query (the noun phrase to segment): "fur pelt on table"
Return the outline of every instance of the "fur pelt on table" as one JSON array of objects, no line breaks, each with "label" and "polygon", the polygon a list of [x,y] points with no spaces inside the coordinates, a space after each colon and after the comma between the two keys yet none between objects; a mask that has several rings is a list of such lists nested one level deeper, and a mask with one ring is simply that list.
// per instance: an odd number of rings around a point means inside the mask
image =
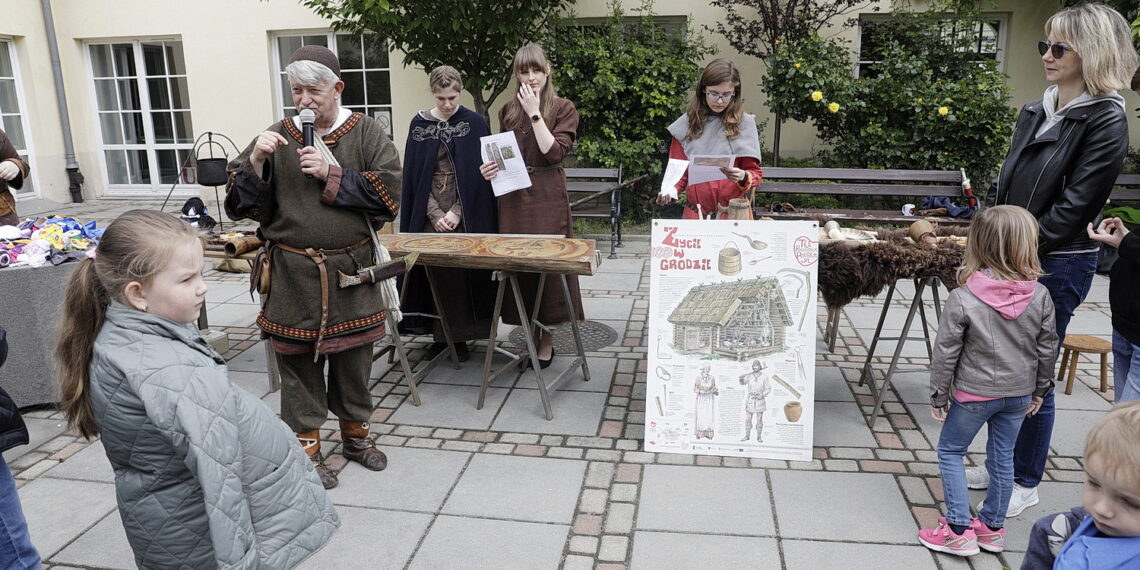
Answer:
[{"label": "fur pelt on table", "polygon": [[[936,277],[950,290],[957,287],[956,271],[962,260],[964,247],[952,242],[945,242],[932,249],[923,248],[906,239],[907,230],[866,230],[877,234],[880,241],[854,245],[842,242],[820,243],[819,288],[829,309],[841,308],[859,296],[875,296],[896,280]],[[935,227],[936,235],[965,235],[965,228]]]}]

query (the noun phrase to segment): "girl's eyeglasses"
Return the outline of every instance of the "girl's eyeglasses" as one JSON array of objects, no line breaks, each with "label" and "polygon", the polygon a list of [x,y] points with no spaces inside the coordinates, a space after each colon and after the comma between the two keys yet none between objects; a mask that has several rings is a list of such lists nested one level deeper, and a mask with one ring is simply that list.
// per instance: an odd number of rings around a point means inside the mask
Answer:
[{"label": "girl's eyeglasses", "polygon": [[719,93],[712,91],[705,91],[704,93],[707,97],[716,101],[717,102],[729,101],[736,95],[733,93]]},{"label": "girl's eyeglasses", "polygon": [[1071,51],[1076,52],[1072,48],[1060,43],[1050,43],[1044,40],[1040,40],[1038,43],[1039,54],[1043,56],[1049,51],[1054,59],[1062,59],[1066,53]]}]

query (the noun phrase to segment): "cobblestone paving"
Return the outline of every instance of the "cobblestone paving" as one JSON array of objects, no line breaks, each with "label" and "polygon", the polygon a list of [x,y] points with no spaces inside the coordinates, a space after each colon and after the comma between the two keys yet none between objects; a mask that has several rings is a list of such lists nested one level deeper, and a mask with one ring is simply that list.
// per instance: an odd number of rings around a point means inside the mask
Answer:
[{"label": "cobblestone paving", "polygon": [[[883,416],[873,427],[874,447],[816,447],[810,462],[649,453],[641,450],[645,404],[649,271],[645,263],[637,290],[583,291],[583,296],[634,300],[624,336],[613,345],[587,355],[617,359],[602,418],[592,436],[571,436],[430,427],[389,423],[390,416],[408,399],[408,390],[396,366],[375,380],[372,390],[375,406],[373,430],[381,447],[450,450],[470,453],[580,460],[586,462],[585,477],[563,553],[561,568],[612,570],[629,568],[632,556],[636,517],[646,468],[653,465],[717,467],[730,470],[803,471],[877,473],[890,475],[901,490],[916,526],[934,526],[944,507],[934,443],[923,430],[911,409],[926,413],[926,406],[906,406],[898,390],[892,388],[885,399]],[[874,329],[874,322],[855,322],[847,315],[878,311],[881,301],[862,297],[847,307],[834,351],[820,350],[817,356],[817,376],[828,368],[837,369],[865,417],[874,403],[870,386],[857,384],[867,351],[859,329]],[[13,461],[10,466],[21,488],[90,444],[67,431]],[[1045,482],[1083,482],[1082,457],[1050,455]],[[227,361],[258,345],[259,331],[250,322],[249,326],[220,328],[229,335],[229,348],[224,355]],[[1009,565],[1009,558],[983,554],[966,560],[935,554],[935,564],[942,568],[998,568]],[[320,432],[333,469],[343,468],[336,420],[330,420]],[[98,201],[86,207],[72,207],[72,215],[95,220],[128,209],[113,201]],[[1085,388],[1099,385],[1099,363],[1081,357],[1076,380]],[[210,270],[205,273],[209,283],[246,283],[246,276]],[[646,242],[630,238],[621,257],[645,259]],[[929,361],[924,355],[902,357],[901,370],[928,368]],[[24,417],[63,421],[60,413],[48,409],[29,411]],[[882,378],[890,353],[880,349],[875,368],[876,381]],[[1108,314],[1107,301],[1082,304],[1080,311]],[[425,341],[409,343],[411,359],[419,360]],[[822,338],[825,312],[820,304],[818,327]],[[1102,399],[1111,400],[1111,388],[1107,395],[1088,389]],[[970,454],[971,463],[983,461],[984,455]],[[840,528],[835,540],[844,540]]]}]

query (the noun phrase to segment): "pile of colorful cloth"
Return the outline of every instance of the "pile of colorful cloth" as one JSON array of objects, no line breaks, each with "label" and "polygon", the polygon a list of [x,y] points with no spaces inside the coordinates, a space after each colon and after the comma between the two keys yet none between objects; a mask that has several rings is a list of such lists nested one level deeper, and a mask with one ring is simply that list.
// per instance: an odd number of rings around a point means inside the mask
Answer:
[{"label": "pile of colorful cloth", "polygon": [[52,217],[28,219],[16,226],[5,225],[0,227],[0,268],[22,266],[39,267],[48,264],[57,265],[68,261],[81,259],[96,246],[104,230],[96,228],[96,222],[81,223],[73,218]]}]

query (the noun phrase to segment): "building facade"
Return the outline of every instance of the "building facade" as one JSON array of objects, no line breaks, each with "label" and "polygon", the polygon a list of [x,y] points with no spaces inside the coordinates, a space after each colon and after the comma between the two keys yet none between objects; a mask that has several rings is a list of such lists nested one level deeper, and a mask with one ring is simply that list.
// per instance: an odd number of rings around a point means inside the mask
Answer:
[{"label": "building facade", "polygon": [[[283,63],[297,46],[316,43],[330,47],[340,55],[346,87],[342,104],[385,121],[401,149],[409,119],[418,110],[432,106],[424,69],[402,66],[403,54],[388,49],[380,38],[335,33],[326,22],[294,0],[200,0],[192,3],[167,0],[52,0],[48,2],[55,31],[49,30],[41,0],[5,0],[5,17],[0,20],[0,123],[32,165],[32,178],[16,198],[69,202],[65,113],[76,160],[85,179],[82,189],[84,197],[190,196],[200,193],[189,159],[194,154],[217,157],[235,152],[221,134],[243,147],[262,129],[291,109],[289,91],[282,74]],[[999,59],[1010,78],[1015,107],[1039,97],[1047,85],[1035,44],[1042,37],[1044,21],[1057,9],[1056,3],[1030,0],[1000,0],[988,14],[992,23],[977,30],[979,53]],[[742,67],[744,105],[762,121],[770,117],[758,84],[765,69],[758,59],[739,54],[715,33],[705,30],[704,34],[719,52],[709,57],[731,57]],[[660,16],[686,18],[698,31],[724,17],[721,9],[680,0],[657,0],[655,11]],[[784,156],[807,156],[819,144],[810,125],[785,124],[780,151]],[[578,0],[573,10],[582,18],[606,16],[607,0]],[[63,91],[56,89],[49,33],[56,39]],[[837,32],[860,46],[860,26]],[[1131,116],[1140,103],[1134,93],[1126,92]],[[1132,119],[1132,140],[1140,140],[1140,126]],[[640,0],[622,0],[628,12],[637,8]],[[860,52],[859,61],[873,61],[873,54]],[[761,135],[771,147],[771,128]],[[868,10],[861,19],[874,19],[878,15]]]}]

